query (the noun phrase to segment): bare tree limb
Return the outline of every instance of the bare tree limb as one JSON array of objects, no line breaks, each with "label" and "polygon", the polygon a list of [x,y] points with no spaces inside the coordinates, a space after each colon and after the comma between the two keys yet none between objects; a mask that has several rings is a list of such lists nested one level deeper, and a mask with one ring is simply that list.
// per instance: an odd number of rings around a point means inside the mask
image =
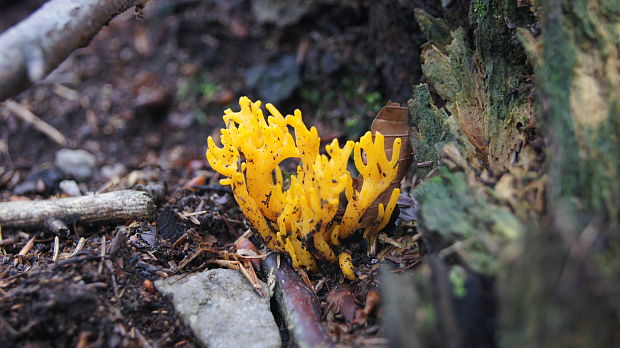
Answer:
[{"label": "bare tree limb", "polygon": [[19,93],[31,84],[41,80],[61,63],[76,49],[87,45],[99,30],[114,17],[131,7],[144,4],[145,0],[51,0],[27,18],[8,30],[0,36],[0,101]]},{"label": "bare tree limb", "polygon": [[44,228],[56,233],[69,231],[66,225],[70,225],[75,222],[88,223],[95,223],[121,221],[133,218],[151,215],[155,210],[154,200],[148,193],[141,191],[125,190],[80,197],[31,201],[0,202],[0,226],[4,227],[27,228]]}]

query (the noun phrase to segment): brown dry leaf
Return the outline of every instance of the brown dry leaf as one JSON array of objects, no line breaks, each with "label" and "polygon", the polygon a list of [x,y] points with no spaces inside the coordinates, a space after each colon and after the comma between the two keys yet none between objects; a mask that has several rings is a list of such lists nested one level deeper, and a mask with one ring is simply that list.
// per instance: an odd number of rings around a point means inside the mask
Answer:
[{"label": "brown dry leaf", "polygon": [[365,304],[363,309],[356,311],[354,320],[353,321],[354,324],[362,326],[367,324],[367,320],[370,315],[376,310],[379,305],[381,301],[381,297],[379,293],[376,289],[370,289],[367,294]]},{"label": "brown dry leaf", "polygon": [[193,191],[197,190],[193,187],[196,186],[205,185],[206,181],[206,176],[203,174],[199,174],[189,181],[183,188]]},{"label": "brown dry leaf", "polygon": [[349,323],[354,321],[356,312],[358,308],[355,302],[355,300],[350,287],[346,284],[339,284],[328,293],[327,297],[327,301],[328,305],[327,312],[340,313],[345,319]]},{"label": "brown dry leaf", "polygon": [[[401,144],[398,173],[395,179],[392,183],[373,203],[366,211],[362,220],[365,224],[376,220],[379,204],[387,205],[392,192],[396,188],[400,188],[400,182],[406,174],[413,160],[413,151],[409,139],[410,128],[408,124],[408,109],[395,102],[389,102],[380,111],[372,122],[371,129],[371,133],[379,132],[385,137],[384,147],[388,160],[392,155],[392,150],[394,142],[397,138],[401,138]],[[360,176],[355,184],[358,189],[361,187],[362,181]]]}]

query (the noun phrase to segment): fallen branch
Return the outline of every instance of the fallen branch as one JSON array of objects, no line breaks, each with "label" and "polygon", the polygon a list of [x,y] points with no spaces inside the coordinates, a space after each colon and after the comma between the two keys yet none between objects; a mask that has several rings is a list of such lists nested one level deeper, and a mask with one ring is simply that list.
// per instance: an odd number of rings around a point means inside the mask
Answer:
[{"label": "fallen branch", "polygon": [[153,198],[146,192],[130,190],[123,190],[108,193],[70,198],[30,201],[0,202],[0,226],[29,229],[38,228],[45,228],[59,234],[68,231],[68,227],[74,223],[103,223],[128,220],[133,218],[151,215],[156,210]]},{"label": "fallen branch", "polygon": [[297,347],[303,348],[318,347],[333,347],[333,344],[321,325],[321,313],[318,300],[313,292],[307,288],[300,278],[293,270],[289,264],[283,258],[280,263],[276,254],[272,253],[267,258],[263,260],[262,270],[267,278],[271,273],[275,278],[276,283],[275,288],[275,295],[278,306],[285,320],[288,329]]},{"label": "fallen branch", "polygon": [[111,0],[107,1],[93,0],[51,0],[27,18],[8,30],[0,36],[0,101],[19,93],[31,84],[41,80],[67,58],[75,49],[86,46],[99,30],[115,16],[134,6],[144,4],[146,0]]}]

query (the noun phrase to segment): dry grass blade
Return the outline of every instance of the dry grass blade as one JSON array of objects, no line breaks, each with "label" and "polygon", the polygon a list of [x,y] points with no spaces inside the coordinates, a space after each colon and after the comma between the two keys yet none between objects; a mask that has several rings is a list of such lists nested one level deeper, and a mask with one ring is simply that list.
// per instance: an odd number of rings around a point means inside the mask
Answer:
[{"label": "dry grass blade", "polygon": [[84,237],[80,237],[80,240],[79,240],[77,245],[75,249],[71,254],[71,257],[75,256],[78,252],[82,249],[86,242],[86,240]]},{"label": "dry grass blade", "polygon": [[55,235],[54,239],[53,254],[52,261],[55,262],[58,260],[59,248],[59,237]]},{"label": "dry grass blade", "polygon": [[106,254],[106,236],[103,236],[101,240],[101,244],[100,255],[102,258],[99,264],[98,269],[98,273],[102,273],[104,262],[104,258]]}]

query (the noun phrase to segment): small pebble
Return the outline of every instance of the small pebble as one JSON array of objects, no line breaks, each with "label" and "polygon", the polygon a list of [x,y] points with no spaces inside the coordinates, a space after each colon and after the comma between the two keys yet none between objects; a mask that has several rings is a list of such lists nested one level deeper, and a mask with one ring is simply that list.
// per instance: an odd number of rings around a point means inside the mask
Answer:
[{"label": "small pebble", "polygon": [[65,148],[58,151],[55,156],[55,165],[64,173],[79,181],[84,181],[88,179],[92,176],[96,161],[95,156],[88,152],[83,150],[74,150]]},{"label": "small pebble", "polygon": [[110,165],[106,165],[101,167],[101,172],[102,176],[109,180],[116,178],[119,178],[126,174],[127,170],[124,164],[120,163],[115,163],[117,164]]},{"label": "small pebble", "polygon": [[66,195],[74,197],[81,196],[81,191],[78,185],[75,181],[71,180],[64,180],[59,183],[59,186],[63,193],[67,194]]}]

